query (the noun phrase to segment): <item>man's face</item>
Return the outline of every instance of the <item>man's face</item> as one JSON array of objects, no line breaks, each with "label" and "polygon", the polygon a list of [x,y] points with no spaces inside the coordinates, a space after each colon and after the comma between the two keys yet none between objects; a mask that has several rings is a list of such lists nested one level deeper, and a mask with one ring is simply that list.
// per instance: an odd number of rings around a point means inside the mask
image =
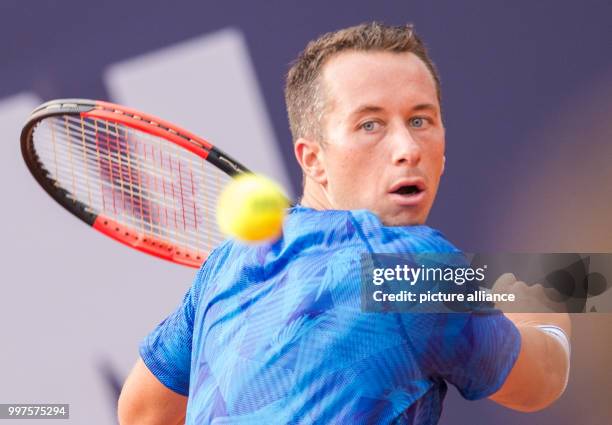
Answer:
[{"label": "man's face", "polygon": [[413,53],[371,52],[349,51],[333,57],[324,65],[322,78],[326,107],[323,129],[324,138],[321,159],[324,170],[322,183],[332,209],[367,209],[377,214],[385,225],[408,225],[423,224],[426,220],[435,198],[444,165],[445,134],[434,79],[424,63]]}]

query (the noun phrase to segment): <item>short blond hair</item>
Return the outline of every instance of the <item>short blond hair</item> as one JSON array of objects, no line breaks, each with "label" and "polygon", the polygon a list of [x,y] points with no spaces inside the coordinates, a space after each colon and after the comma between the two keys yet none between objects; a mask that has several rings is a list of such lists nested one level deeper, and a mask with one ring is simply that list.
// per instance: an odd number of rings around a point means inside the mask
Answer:
[{"label": "short blond hair", "polygon": [[294,141],[302,137],[322,141],[324,137],[322,129],[326,103],[320,78],[323,65],[333,56],[340,52],[352,50],[359,51],[385,51],[397,53],[409,52],[414,54],[424,62],[434,78],[438,100],[441,99],[440,79],[436,69],[428,54],[424,44],[415,32],[412,25],[398,26],[390,26],[375,22],[362,24],[333,32],[327,33],[310,42],[292,65],[287,75],[285,89],[285,99],[291,132]]}]

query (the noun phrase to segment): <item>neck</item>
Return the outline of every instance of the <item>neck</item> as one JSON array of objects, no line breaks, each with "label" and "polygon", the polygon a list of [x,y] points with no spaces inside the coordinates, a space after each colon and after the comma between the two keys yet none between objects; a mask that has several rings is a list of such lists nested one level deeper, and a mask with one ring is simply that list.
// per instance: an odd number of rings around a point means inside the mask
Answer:
[{"label": "neck", "polygon": [[304,192],[301,201],[301,205],[318,210],[324,210],[333,209],[332,205],[325,192],[321,185],[306,178],[304,186]]}]

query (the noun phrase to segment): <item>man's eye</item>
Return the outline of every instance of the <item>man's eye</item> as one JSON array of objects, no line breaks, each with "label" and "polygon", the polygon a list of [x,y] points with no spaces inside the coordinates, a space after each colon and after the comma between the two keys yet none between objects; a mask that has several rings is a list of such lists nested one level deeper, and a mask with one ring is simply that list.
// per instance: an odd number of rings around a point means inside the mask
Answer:
[{"label": "man's eye", "polygon": [[410,119],[410,126],[416,128],[420,128],[426,125],[426,121],[424,118],[420,117],[415,117]]},{"label": "man's eye", "polygon": [[380,125],[378,122],[374,121],[366,121],[368,122],[364,122],[361,126],[361,128],[367,132],[371,132],[376,130],[378,129]]}]

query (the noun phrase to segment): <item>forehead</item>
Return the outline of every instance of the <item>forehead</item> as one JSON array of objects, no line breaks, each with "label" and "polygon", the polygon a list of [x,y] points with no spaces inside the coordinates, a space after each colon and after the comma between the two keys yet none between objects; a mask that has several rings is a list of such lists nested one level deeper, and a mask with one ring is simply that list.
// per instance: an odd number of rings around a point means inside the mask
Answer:
[{"label": "forehead", "polygon": [[424,62],[412,53],[406,52],[401,53],[370,51],[366,52],[356,51],[349,51],[338,54],[325,63],[322,72],[322,80],[328,106],[331,110],[350,113],[350,110],[357,108],[364,104],[375,106],[392,108],[397,107],[409,107],[419,104],[428,103],[438,105],[436,86],[434,79]]}]

